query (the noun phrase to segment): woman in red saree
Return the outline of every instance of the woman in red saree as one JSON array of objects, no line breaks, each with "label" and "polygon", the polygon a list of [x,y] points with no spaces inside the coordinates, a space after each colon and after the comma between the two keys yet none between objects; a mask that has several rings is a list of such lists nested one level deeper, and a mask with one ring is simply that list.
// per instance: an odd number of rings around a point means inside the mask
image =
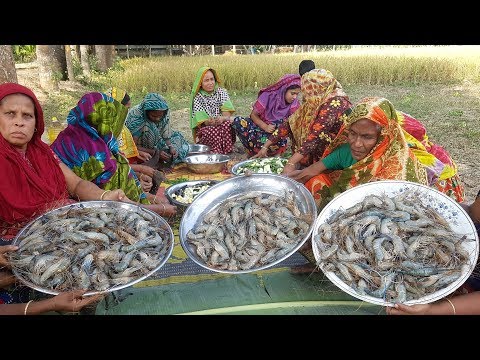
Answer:
[{"label": "woman in red saree", "polygon": [[56,157],[50,147],[41,140],[44,129],[43,111],[35,95],[30,89],[15,83],[5,83],[0,85],[0,167],[6,176],[0,176],[0,245],[8,245],[20,229],[33,219],[52,209],[71,203],[72,199],[91,200],[98,200],[103,196],[104,200],[128,200],[123,191],[118,189],[105,193],[103,189],[90,182],[81,179]]}]

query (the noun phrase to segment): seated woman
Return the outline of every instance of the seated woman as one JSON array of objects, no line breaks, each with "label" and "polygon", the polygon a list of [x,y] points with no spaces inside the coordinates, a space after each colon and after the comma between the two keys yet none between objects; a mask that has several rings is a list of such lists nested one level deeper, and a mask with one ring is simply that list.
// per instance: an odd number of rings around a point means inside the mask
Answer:
[{"label": "seated woman", "polygon": [[[396,110],[388,100],[383,98],[372,97],[363,99],[353,107],[352,111],[345,121],[336,138],[327,148],[322,159],[306,168],[289,172],[288,176],[304,184],[312,193],[320,211],[335,195],[355,186],[377,180],[406,180],[434,187],[442,191],[437,185],[443,166],[430,167],[423,164],[421,159],[407,141],[405,133],[398,120]],[[314,263],[313,253],[307,244],[301,253]],[[432,156],[425,151],[424,156]],[[439,163],[436,158],[434,163]],[[448,194],[447,190],[443,191]]]},{"label": "seated woman", "polygon": [[[113,200],[131,202],[122,190],[112,187],[110,191],[105,191],[93,183],[83,180],[58,159],[51,149],[41,139],[45,127],[42,107],[30,89],[15,83],[2,83],[0,88],[0,167],[8,176],[0,177],[0,245],[10,245],[15,235],[33,219],[53,209],[75,202],[75,200]],[[43,309],[67,310],[75,306],[86,306],[88,301],[79,301],[83,293],[76,292],[57,298],[57,306],[53,303],[31,304],[32,308],[27,310],[27,305],[14,305],[0,309],[1,313],[24,313],[39,312]],[[14,284],[10,274],[3,274],[1,282],[3,288],[0,292],[0,304],[27,302],[33,293],[32,289]],[[66,305],[60,307],[60,302]]]},{"label": "seated woman", "polygon": [[226,89],[220,86],[219,78],[216,71],[209,67],[201,67],[198,71],[193,85],[190,100],[190,127],[192,130],[193,139],[195,143],[207,145],[213,153],[226,154],[233,152],[233,146],[236,140],[235,132],[231,126],[233,119],[231,116],[235,111]]},{"label": "seated woman", "polygon": [[33,219],[55,208],[72,203],[76,200],[115,200],[131,202],[122,189],[112,186],[108,192],[94,184],[79,177],[54,155],[51,149],[41,139],[44,129],[43,111],[35,95],[30,89],[15,83],[5,83],[0,85],[0,168],[9,175],[0,177],[0,235],[4,241],[0,241],[0,245],[9,244],[16,233]]},{"label": "seated woman", "polygon": [[[260,150],[267,140],[270,135],[275,132],[279,125],[299,107],[299,103],[297,97],[300,92],[301,76],[294,74],[286,74],[280,80],[273,84],[260,90],[256,101],[254,105],[249,118],[235,117],[233,124],[236,134],[249,154],[249,156],[255,155]],[[276,156],[286,152],[288,137],[285,137],[277,142],[268,149],[267,156]]]},{"label": "seated woman", "polygon": [[128,109],[119,102],[106,94],[95,92],[86,94],[81,98],[76,107],[72,109],[67,117],[68,126],[57,136],[51,147],[58,157],[80,177],[97,185],[105,190],[109,190],[117,187],[121,188],[130,199],[163,216],[173,216],[176,212],[176,207],[164,202],[159,202],[154,194],[145,194],[135,173],[124,156],[119,151],[117,139],[123,127]]},{"label": "seated woman", "polygon": [[[449,163],[445,164],[428,151],[420,144],[416,144],[412,138],[401,125],[398,119],[398,113],[390,102],[383,98],[372,97],[361,100],[353,109],[332,144],[327,147],[321,160],[302,170],[297,170],[289,173],[290,177],[305,184],[312,192],[321,210],[337,193],[342,192],[354,186],[371,181],[391,179],[413,181],[431,186],[457,200],[464,198],[464,193],[456,172],[452,174],[445,169],[450,168],[453,161],[448,157]],[[455,187],[442,185],[445,183],[455,183]],[[443,178],[445,173],[450,174],[450,178]],[[328,170],[333,171],[328,174],[321,174]]]},{"label": "seated woman", "polygon": [[299,108],[279,126],[278,131],[272,134],[261,149],[253,158],[259,158],[268,156],[268,149],[282,139],[290,137],[293,154],[284,169],[282,174],[286,174],[297,167],[301,168],[309,166],[320,159],[326,147],[335,137],[339,130],[345,116],[344,113],[352,104],[339,83],[328,70],[321,69],[314,69],[307,72],[302,76],[301,82],[302,101]]},{"label": "seated woman", "polygon": [[[152,155],[147,152],[139,150],[129,129],[124,125],[118,139],[120,152],[129,160],[130,165],[135,172],[140,181],[142,188],[144,192],[149,192],[155,195],[156,194],[161,183],[165,178],[165,174],[156,169],[158,160],[153,164],[149,162],[152,158]],[[106,94],[112,97],[128,108],[130,108],[131,104],[130,97],[126,91],[116,87],[112,87],[107,90]],[[165,197],[165,201],[169,201]]]},{"label": "seated woman", "polygon": [[126,119],[125,124],[132,134],[134,140],[139,150],[149,153],[153,158],[157,152],[162,163],[166,166],[174,165],[183,161],[189,152],[189,145],[181,133],[177,131],[171,132],[169,114],[169,108],[165,99],[160,95],[156,93],[148,93],[144,98],[141,103],[131,108]]}]

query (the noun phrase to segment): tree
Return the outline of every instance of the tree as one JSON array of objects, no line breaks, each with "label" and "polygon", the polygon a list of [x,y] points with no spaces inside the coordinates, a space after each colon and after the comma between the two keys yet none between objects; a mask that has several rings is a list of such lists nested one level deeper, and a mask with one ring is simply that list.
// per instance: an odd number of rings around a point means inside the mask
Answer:
[{"label": "tree", "polygon": [[71,47],[70,45],[65,45],[65,52],[66,64],[67,68],[68,80],[73,81],[75,81],[75,77],[74,72],[72,60]]},{"label": "tree", "polygon": [[18,81],[13,54],[12,45],[0,45],[0,83],[11,82],[18,83]]},{"label": "tree", "polygon": [[89,60],[89,46],[87,45],[80,45],[80,56],[82,69],[83,71],[83,75],[87,78],[89,78],[91,74]]},{"label": "tree", "polygon": [[97,58],[97,64],[98,70],[102,72],[106,72],[107,70],[113,66],[113,62],[115,47],[114,45],[95,45],[95,54]]},{"label": "tree", "polygon": [[55,65],[56,63],[52,49],[49,45],[37,45],[36,51],[39,75],[40,86],[45,90],[59,90],[58,81],[60,80],[60,76],[57,74],[55,74],[56,69]]}]

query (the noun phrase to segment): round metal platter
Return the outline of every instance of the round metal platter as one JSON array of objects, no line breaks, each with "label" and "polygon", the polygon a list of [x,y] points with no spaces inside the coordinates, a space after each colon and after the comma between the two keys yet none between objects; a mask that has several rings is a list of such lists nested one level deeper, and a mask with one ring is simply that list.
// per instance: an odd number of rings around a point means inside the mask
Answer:
[{"label": "round metal platter", "polygon": [[[236,274],[252,272],[265,269],[275,265],[285,260],[299,249],[310,236],[317,213],[316,205],[313,197],[304,185],[284,176],[269,174],[253,174],[249,176],[237,176],[220,182],[199,195],[186,210],[182,218],[180,225],[179,233],[181,244],[188,256],[199,265],[205,268],[216,272]],[[222,270],[210,267],[195,253],[195,246],[189,243],[186,236],[189,231],[202,221],[203,216],[219,206],[226,201],[231,199],[248,193],[257,191],[263,194],[271,194],[279,196],[284,196],[286,191],[293,191],[295,198],[296,204],[301,213],[311,217],[312,221],[307,232],[290,251],[280,258],[273,261],[262,266],[244,270],[233,271],[229,270]]]},{"label": "round metal platter", "polygon": [[[449,224],[452,230],[458,234],[464,234],[469,241],[463,243],[465,249],[470,255],[468,272],[466,269],[457,280],[445,287],[435,292],[414,300],[405,301],[405,305],[424,304],[436,301],[453,292],[463,284],[474,270],[479,254],[479,238],[472,220],[461,206],[451,198],[435,189],[424,185],[405,181],[385,180],[360,185],[343,192],[326,205],[317,218],[312,233],[312,247],[317,264],[321,263],[320,252],[315,237],[321,225],[329,219],[336,211],[341,209],[345,210],[362,201],[369,194],[380,195],[385,194],[390,197],[397,195],[407,190],[414,190],[423,204],[437,211]],[[357,298],[370,303],[386,306],[393,306],[393,303],[368,295],[361,294],[343,281],[333,271],[324,271],[325,275],[338,287],[349,294]]]},{"label": "round metal platter", "polygon": [[[154,212],[138,205],[115,201],[87,201],[83,202],[79,202],[58,208],[50,211],[40,216],[33,220],[20,231],[12,242],[12,246],[20,243],[23,238],[35,231],[29,232],[31,226],[40,220],[49,219],[74,209],[97,208],[106,208],[123,209],[138,213],[147,213],[152,219],[148,221],[154,226],[162,228],[168,236],[168,240],[167,248],[161,261],[155,268],[127,283],[115,286],[103,291],[89,291],[83,296],[93,295],[99,293],[107,293],[119,290],[130,286],[141,281],[150,276],[161,268],[168,260],[172,253],[174,245],[174,235],[172,230],[168,223],[160,216]],[[18,279],[26,285],[34,289],[44,293],[56,295],[60,292],[56,290],[42,287],[24,278],[21,273],[14,268],[13,272]]]}]

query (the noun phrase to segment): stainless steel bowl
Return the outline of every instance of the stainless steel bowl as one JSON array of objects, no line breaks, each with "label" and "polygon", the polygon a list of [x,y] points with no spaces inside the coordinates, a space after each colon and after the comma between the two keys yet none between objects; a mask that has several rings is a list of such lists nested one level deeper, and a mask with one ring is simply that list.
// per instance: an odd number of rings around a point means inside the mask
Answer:
[{"label": "stainless steel bowl", "polygon": [[[174,194],[179,195],[183,193],[186,188],[195,186],[200,185],[207,185],[212,186],[220,182],[216,180],[197,180],[195,181],[187,181],[171,185],[165,191],[166,196],[172,204],[177,206],[181,208],[187,208],[191,203],[186,203],[176,200],[173,196]],[[201,193],[194,197],[194,199],[198,197]]]},{"label": "stainless steel bowl", "polygon": [[[199,195],[186,210],[180,223],[179,234],[181,244],[187,255],[195,262],[204,268],[217,272],[234,274],[247,273],[265,269],[275,265],[283,261],[296,252],[307,240],[311,234],[317,213],[317,209],[314,198],[308,189],[302,184],[287,177],[271,174],[253,174],[249,176],[237,176],[222,181]],[[300,211],[303,218],[311,218],[309,229],[290,251],[281,257],[261,266],[245,270],[234,271],[217,269],[209,266],[198,256],[194,245],[189,242],[186,235],[193,228],[202,221],[204,215],[221,205],[222,203],[238,196],[244,195],[255,191],[264,194],[271,194],[279,196],[284,196],[287,191],[292,192],[294,196],[296,205]]]},{"label": "stainless steel bowl", "polygon": [[230,159],[229,155],[217,154],[203,154],[197,155],[187,156],[184,161],[186,164],[189,170],[199,174],[209,174],[221,172],[226,166],[226,165]]},{"label": "stainless steel bowl", "polygon": [[[145,279],[160,269],[167,261],[172,253],[174,245],[174,235],[172,230],[168,223],[160,216],[154,212],[138,205],[115,201],[87,201],[85,202],[80,202],[61,207],[50,211],[45,214],[40,216],[33,220],[20,231],[12,242],[12,245],[20,244],[25,237],[35,233],[39,226],[51,219],[59,218],[63,217],[68,218],[70,211],[77,209],[96,209],[101,208],[118,210],[123,209],[131,213],[138,213],[149,222],[150,226],[154,226],[160,229],[165,241],[164,248],[160,249],[163,255],[157,266],[146,273],[137,277],[133,276],[131,281],[124,284],[113,286],[104,291],[91,290],[83,295],[93,295],[99,293],[106,293],[122,289],[128,287]],[[57,295],[60,291],[51,288],[43,287],[28,280],[20,269],[14,267],[13,272],[21,282],[30,287],[41,292],[53,295]],[[62,245],[68,247],[68,243]],[[18,252],[22,251],[21,247]]]},{"label": "stainless steel bowl", "polygon": [[189,149],[188,156],[202,154],[209,153],[210,151],[210,147],[206,145],[200,144],[189,144]]}]

